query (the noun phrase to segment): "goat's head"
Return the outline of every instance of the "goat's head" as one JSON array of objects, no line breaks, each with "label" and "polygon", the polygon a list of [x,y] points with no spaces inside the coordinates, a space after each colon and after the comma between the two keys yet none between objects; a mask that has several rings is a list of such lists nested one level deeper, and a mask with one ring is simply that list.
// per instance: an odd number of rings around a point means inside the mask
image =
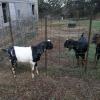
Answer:
[{"label": "goat's head", "polygon": [[73,47],[73,41],[75,40],[69,39],[65,41],[64,46],[64,47],[69,49],[70,51]]},{"label": "goat's head", "polygon": [[93,38],[92,39],[92,43],[99,44],[100,44],[100,34],[94,34]]},{"label": "goat's head", "polygon": [[45,49],[48,50],[53,49],[53,42],[52,44],[51,40],[48,40],[44,42],[45,44]]}]

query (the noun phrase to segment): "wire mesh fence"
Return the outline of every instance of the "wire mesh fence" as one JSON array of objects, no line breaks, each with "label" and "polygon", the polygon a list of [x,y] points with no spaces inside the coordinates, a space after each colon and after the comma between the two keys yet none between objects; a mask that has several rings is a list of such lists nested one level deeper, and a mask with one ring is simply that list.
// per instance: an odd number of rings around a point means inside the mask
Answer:
[{"label": "wire mesh fence", "polygon": [[[65,74],[68,71],[69,74],[70,72],[75,74],[75,73],[79,75],[80,73],[81,75],[82,69],[84,73],[84,68],[82,68],[82,65],[80,65],[79,69],[77,68],[78,69],[74,68],[77,67],[77,60],[75,56],[75,52],[72,50],[73,51],[69,51],[69,50],[64,48],[64,43],[66,40],[67,39],[71,39],[78,40],[82,34],[83,32],[88,41],[89,25],[89,20],[81,20],[81,19],[76,22],[76,26],[74,27],[68,27],[68,23],[70,23],[70,20],[67,19],[63,20],[58,18],[54,19],[53,18],[53,17],[47,19],[47,23],[48,23],[46,27],[47,27],[47,38],[51,40],[53,42],[54,46],[53,50],[49,51],[48,50],[47,56],[47,60],[48,74],[51,69],[52,71],[52,73],[56,74],[60,72],[60,74],[61,72],[63,76],[64,74],[64,70],[66,71]],[[94,61],[96,49],[94,43],[93,45],[91,41],[94,33],[98,32],[98,30],[93,31],[94,29],[93,27],[92,34],[90,37],[90,45],[87,67],[88,69],[96,67],[95,66],[95,59]],[[45,31],[42,30],[45,30],[45,26],[43,18],[40,22],[41,23],[42,23],[40,27],[40,32],[45,38]],[[57,69],[60,69],[60,71],[56,73]],[[82,60],[82,58],[80,61],[81,64]],[[99,67],[99,64],[98,65]]]},{"label": "wire mesh fence", "polygon": [[[74,67],[76,64],[76,60],[74,51],[69,52],[68,50],[64,48],[64,43],[66,39],[71,39],[78,40],[83,32],[84,33],[85,33],[86,38],[88,39],[89,21],[90,20],[82,20],[80,19],[75,21],[75,19],[74,18],[74,23],[72,19],[64,19],[64,20],[60,18],[47,17],[47,25],[45,22],[46,19],[45,18],[41,18],[37,23],[37,20],[32,16],[28,16],[30,17],[20,17],[19,20],[16,20],[12,21],[11,19],[11,26],[10,28],[8,23],[8,26],[4,26],[3,20],[2,22],[0,30],[0,46],[12,45],[12,41],[13,42],[11,38],[12,37],[14,41],[14,45],[23,46],[35,45],[35,44],[39,43],[39,42],[44,40],[49,39],[53,42],[54,46],[54,48],[52,51],[48,51],[47,53],[47,57],[46,60],[44,55],[43,58],[40,63],[41,65],[39,66],[43,66],[45,68],[51,66],[63,66]],[[90,63],[94,63],[94,56],[92,55],[95,55],[95,49],[94,45],[90,45],[91,48],[89,54],[89,61]],[[70,27],[71,24],[75,24],[75,26]],[[98,32],[98,30],[93,30],[93,32]],[[11,34],[11,30],[12,32],[14,34]],[[91,55],[91,51],[92,49],[92,53]],[[47,34],[46,32],[47,29]],[[91,37],[92,39],[92,36]]]},{"label": "wire mesh fence", "polygon": [[21,45],[26,46],[33,43],[31,42],[33,41],[28,41],[31,39],[32,40],[35,35],[36,35],[37,29],[37,21],[38,17],[37,15],[36,8],[32,7],[35,6],[35,3],[29,2],[5,2],[7,3],[3,2],[0,2],[1,6],[0,7],[1,11],[0,26],[0,47],[10,45],[11,45],[13,41],[14,43],[14,45]]},{"label": "wire mesh fence", "polygon": [[[69,75],[73,76],[82,77],[83,73],[81,65],[79,68],[75,68],[76,64],[76,59],[74,51],[70,51],[70,52],[66,49],[64,47],[64,43],[66,40],[72,38],[70,39],[78,40],[83,32],[84,32],[87,38],[88,38],[88,31],[89,27],[88,20],[80,20],[76,22],[76,26],[74,27],[68,27],[69,22],[70,23],[72,24],[72,22],[68,19],[63,20],[59,18],[56,18],[50,17],[46,19],[44,18],[41,19],[37,22],[33,17],[29,17],[29,18],[11,21],[11,27],[7,26],[4,26],[4,23],[1,24],[2,28],[0,28],[0,47],[4,47],[11,46],[13,41],[12,42],[11,36],[12,38],[13,36],[14,44],[14,45],[23,46],[35,45],[36,44],[47,39],[50,39],[54,45],[52,50],[45,52],[41,57],[40,61],[38,62],[38,66],[40,70],[40,75],[46,73],[46,75],[49,75],[56,78],[60,76],[60,77]],[[12,93],[15,91],[15,87],[14,86],[11,92],[10,89],[6,92],[6,95],[15,98],[14,97],[18,98],[17,96],[21,95],[22,92],[20,91],[27,91],[27,89],[25,90],[23,89],[27,87],[26,86],[24,86],[27,81],[28,85],[27,86],[29,89],[29,85],[31,82],[31,76],[30,72],[31,73],[30,69],[26,68],[25,66],[23,67],[19,65],[17,70],[17,78],[18,88],[20,89],[19,93]],[[90,45],[89,60],[88,67],[95,66],[94,63],[95,47],[94,45]],[[3,76],[6,70],[7,77],[2,77],[2,81],[6,79],[9,83],[10,85],[12,82],[11,75],[9,75],[8,67],[6,67],[4,71],[0,75]],[[4,62],[6,66],[11,66],[9,65],[6,60],[6,64],[4,61],[2,65],[0,65],[0,66],[4,66]],[[94,31],[93,29],[93,32],[97,32],[99,30]],[[11,78],[8,81],[8,76]],[[33,82],[30,86],[32,86],[33,85],[34,87]],[[30,90],[34,91],[32,87]],[[2,93],[1,96],[5,95],[5,94]],[[5,82],[1,82],[0,84],[2,84]],[[12,85],[8,87],[12,88]],[[11,35],[11,30],[12,31],[12,37]],[[92,76],[91,74],[91,70],[90,73],[91,77]],[[39,80],[39,84],[40,82],[42,80]],[[2,61],[1,58],[0,61]],[[94,72],[93,75],[95,75]],[[2,91],[5,92],[5,90]],[[40,92],[40,87],[39,90]]]}]

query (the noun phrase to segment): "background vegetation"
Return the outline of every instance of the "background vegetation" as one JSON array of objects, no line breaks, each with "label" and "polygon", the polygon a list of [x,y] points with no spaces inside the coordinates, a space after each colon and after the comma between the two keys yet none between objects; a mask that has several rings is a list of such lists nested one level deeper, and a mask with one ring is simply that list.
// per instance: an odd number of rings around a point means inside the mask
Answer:
[{"label": "background vegetation", "polygon": [[46,15],[54,16],[57,17],[57,16],[62,17],[62,16],[66,18],[69,17],[73,17],[71,18],[76,17],[88,17],[90,15],[90,11],[91,9],[94,13],[94,17],[96,17],[97,14],[100,13],[100,5],[99,7],[100,3],[100,0],[39,0],[39,16],[42,17]]}]

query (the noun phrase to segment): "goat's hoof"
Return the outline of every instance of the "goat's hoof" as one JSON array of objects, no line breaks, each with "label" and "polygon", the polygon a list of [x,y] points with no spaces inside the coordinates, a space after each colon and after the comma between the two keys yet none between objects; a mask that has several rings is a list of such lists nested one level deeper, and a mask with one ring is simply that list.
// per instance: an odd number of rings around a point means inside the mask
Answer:
[{"label": "goat's hoof", "polygon": [[14,78],[16,78],[16,75],[14,75]]}]

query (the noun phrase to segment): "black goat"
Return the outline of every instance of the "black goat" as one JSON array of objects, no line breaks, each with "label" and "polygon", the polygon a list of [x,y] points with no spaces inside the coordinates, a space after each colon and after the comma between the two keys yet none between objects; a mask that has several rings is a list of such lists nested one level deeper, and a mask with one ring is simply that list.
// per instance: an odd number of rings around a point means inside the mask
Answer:
[{"label": "black goat", "polygon": [[85,56],[88,49],[88,42],[86,38],[85,39],[84,35],[83,33],[78,41],[76,41],[72,39],[66,40],[64,44],[65,49],[66,48],[69,48],[69,50],[73,49],[75,51],[75,55],[77,60],[77,65],[79,65],[79,57],[83,58],[82,59],[82,66],[86,64],[86,56]]},{"label": "black goat", "polygon": [[100,34],[94,34],[92,41],[92,43],[96,44],[96,47],[95,60],[97,66],[98,61],[100,58]]}]

